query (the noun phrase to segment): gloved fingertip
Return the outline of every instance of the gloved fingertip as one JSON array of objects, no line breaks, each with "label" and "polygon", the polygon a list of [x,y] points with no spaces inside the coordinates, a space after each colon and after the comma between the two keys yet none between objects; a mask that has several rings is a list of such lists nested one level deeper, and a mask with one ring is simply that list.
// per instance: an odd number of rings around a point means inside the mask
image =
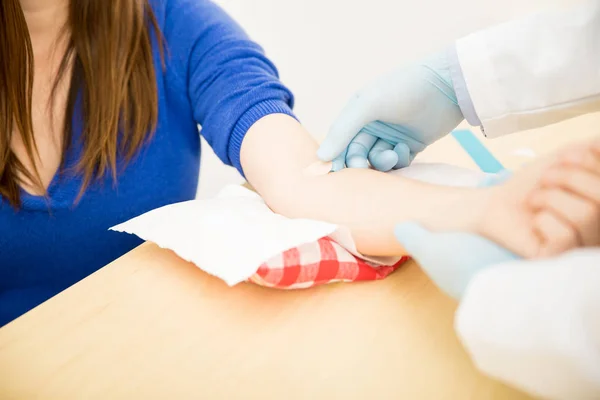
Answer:
[{"label": "gloved fingertip", "polygon": [[345,165],[343,159],[334,159],[332,163],[331,171],[329,172],[337,172],[343,169],[344,169]]},{"label": "gloved fingertip", "polygon": [[405,168],[405,167],[409,166],[412,160],[409,147],[403,143],[399,143],[395,146],[393,151],[397,154],[398,160],[394,168],[395,169]]},{"label": "gloved fingertip", "polygon": [[405,222],[397,225],[394,230],[395,237],[402,246],[411,254],[418,252],[418,251],[422,244],[427,242],[432,233],[416,222]]},{"label": "gloved fingertip", "polygon": [[361,156],[352,156],[348,158],[347,157],[346,164],[349,168],[359,168],[364,169],[369,167],[369,164],[366,158]]},{"label": "gloved fingertip", "polygon": [[317,151],[317,157],[322,161],[327,162],[331,161],[337,156],[332,150],[326,143],[325,143],[321,145]]},{"label": "gloved fingertip", "polygon": [[379,171],[384,172],[390,171],[398,162],[398,156],[396,152],[392,150],[386,150],[375,154],[370,155],[369,159],[373,167]]}]

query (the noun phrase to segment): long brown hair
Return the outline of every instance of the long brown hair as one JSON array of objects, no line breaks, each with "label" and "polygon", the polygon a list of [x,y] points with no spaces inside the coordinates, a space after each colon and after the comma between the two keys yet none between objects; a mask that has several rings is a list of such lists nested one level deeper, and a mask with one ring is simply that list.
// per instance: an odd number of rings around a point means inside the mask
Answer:
[{"label": "long brown hair", "polygon": [[[160,44],[161,58],[163,45],[156,21],[147,0],[70,0],[68,22],[64,30],[69,44],[62,58],[51,99],[61,79],[70,79],[65,120],[61,170],[72,138],[72,119],[78,96],[81,100],[83,127],[83,152],[75,170],[83,176],[82,194],[92,181],[108,173],[116,180],[117,157],[121,155],[129,161],[154,131],[158,117],[158,99],[152,47],[153,34]],[[34,61],[33,50],[27,24],[19,0],[0,0],[0,192],[16,209],[21,205],[20,186],[24,177],[43,191],[43,185],[35,161],[38,156],[33,130],[32,115],[32,100]],[[20,135],[33,170],[28,170],[11,149],[11,135]],[[66,71],[72,71],[68,77]]]}]

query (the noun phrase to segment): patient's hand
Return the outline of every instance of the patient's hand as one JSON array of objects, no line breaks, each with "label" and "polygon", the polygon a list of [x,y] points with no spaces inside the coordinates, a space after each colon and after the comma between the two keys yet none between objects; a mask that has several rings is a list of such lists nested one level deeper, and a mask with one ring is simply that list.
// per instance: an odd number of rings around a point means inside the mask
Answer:
[{"label": "patient's hand", "polygon": [[540,256],[546,256],[562,252],[574,247],[589,246],[600,246],[600,139],[593,142],[587,143],[574,147],[560,156],[543,172],[539,187],[535,189],[529,199],[529,204],[536,213],[534,221],[534,227],[546,244],[540,250]]},{"label": "patient's hand", "polygon": [[554,255],[576,247],[600,245],[600,141],[592,144],[587,143],[536,161],[525,167],[504,184],[487,190],[482,200],[485,204],[475,214],[474,231],[487,237],[517,254],[529,258]]}]

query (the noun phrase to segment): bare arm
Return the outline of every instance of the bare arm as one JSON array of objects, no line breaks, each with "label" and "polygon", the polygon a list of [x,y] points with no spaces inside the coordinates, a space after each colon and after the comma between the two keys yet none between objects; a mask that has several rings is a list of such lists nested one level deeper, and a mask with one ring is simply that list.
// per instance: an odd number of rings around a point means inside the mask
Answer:
[{"label": "bare arm", "polygon": [[430,213],[447,209],[449,204],[461,204],[461,210],[454,209],[454,214],[443,223],[452,229],[468,229],[471,210],[468,204],[477,204],[477,190],[435,186],[371,170],[348,169],[332,174],[315,174],[310,172],[310,166],[317,162],[316,152],[318,145],[300,124],[288,115],[274,114],[263,118],[253,125],[242,142],[241,161],[247,179],[275,212],[293,218],[311,218],[347,226],[351,230],[359,251],[367,255],[382,256],[406,254],[404,250],[394,238],[393,229],[397,223],[408,220],[427,222]]}]

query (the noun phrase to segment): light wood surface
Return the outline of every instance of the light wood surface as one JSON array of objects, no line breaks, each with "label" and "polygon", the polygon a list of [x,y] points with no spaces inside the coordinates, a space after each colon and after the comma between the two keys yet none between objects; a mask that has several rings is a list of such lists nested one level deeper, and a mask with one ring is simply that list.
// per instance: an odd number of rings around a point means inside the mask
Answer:
[{"label": "light wood surface", "polygon": [[[0,330],[0,399],[331,399],[528,399],[526,395],[485,377],[477,372],[454,334],[452,324],[455,303],[440,293],[414,263],[409,263],[386,280],[362,284],[341,284],[300,291],[283,292],[245,284],[232,288],[176,257],[173,253],[150,244],[145,244]],[[543,153],[562,145],[564,136],[543,137],[534,135],[487,143],[500,158],[514,166],[521,161],[509,159],[513,150],[521,146],[534,148]],[[448,139],[429,150],[423,157],[468,165],[461,151]],[[598,117],[592,125],[589,118],[573,123],[575,128],[598,126]],[[592,136],[589,131],[572,135],[570,139],[581,139]]]},{"label": "light wood surface", "polygon": [[479,399],[522,398],[515,392],[485,378],[475,372],[452,332],[453,302],[439,293],[415,265],[408,265],[386,280],[369,284],[337,285],[310,290],[285,292],[244,285],[232,289],[170,253],[153,245],[144,245],[6,327],[0,331],[0,398],[5,399],[199,399],[266,398],[270,399],[417,398]]}]

